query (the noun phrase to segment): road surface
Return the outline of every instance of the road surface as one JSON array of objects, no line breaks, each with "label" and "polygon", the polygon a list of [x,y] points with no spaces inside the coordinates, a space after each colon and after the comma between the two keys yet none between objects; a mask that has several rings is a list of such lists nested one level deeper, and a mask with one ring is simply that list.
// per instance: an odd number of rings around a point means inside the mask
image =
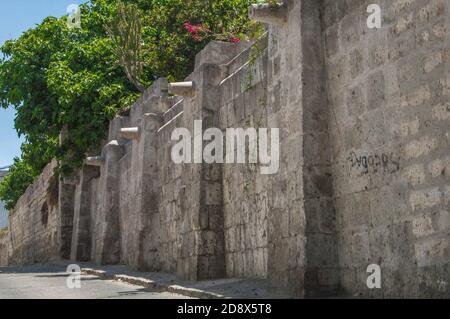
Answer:
[{"label": "road surface", "polygon": [[0,299],[182,299],[187,297],[181,295],[165,292],[158,292],[153,290],[116,281],[99,279],[98,277],[86,275],[81,275],[81,288],[69,289],[67,285],[68,274],[65,272],[65,268],[60,266],[28,266],[26,267],[0,267]]}]

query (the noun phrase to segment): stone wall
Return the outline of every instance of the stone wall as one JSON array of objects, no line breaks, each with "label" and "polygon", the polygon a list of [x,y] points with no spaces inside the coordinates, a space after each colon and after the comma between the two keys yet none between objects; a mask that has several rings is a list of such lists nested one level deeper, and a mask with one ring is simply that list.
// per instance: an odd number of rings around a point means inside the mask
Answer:
[{"label": "stone wall", "polygon": [[[450,255],[449,170],[450,141],[449,100],[450,36],[450,3],[445,0],[400,0],[378,1],[382,8],[383,24],[381,29],[367,29],[366,24],[366,8],[371,1],[330,1],[324,1],[322,25],[324,29],[329,109],[334,112],[329,125],[331,134],[334,199],[338,225],[339,261],[342,287],[350,292],[379,297],[433,296],[449,294]],[[382,270],[383,287],[369,292],[365,283],[366,269],[369,264],[379,264]]]},{"label": "stone wall", "polygon": [[58,187],[58,183],[57,179],[53,178],[53,171],[56,166],[55,161],[47,165],[42,174],[26,191],[24,195],[20,198],[14,209],[10,211],[9,221],[10,225],[10,244],[12,249],[9,260],[10,264],[20,264],[41,263],[59,259],[60,240],[58,236],[59,230]]},{"label": "stone wall", "polygon": [[[269,178],[267,175],[260,175],[258,164],[224,164],[222,168],[223,180],[223,198],[226,272],[228,277],[244,277],[267,278],[268,246],[268,191],[267,187]],[[224,130],[229,127],[234,128],[267,127],[268,110],[267,103],[267,37],[263,37],[255,48],[247,49],[227,65],[228,76],[221,82],[220,89],[221,104],[219,109],[220,127]],[[251,54],[256,57],[256,53],[259,57],[251,63],[247,62]]]},{"label": "stone wall", "polygon": [[[42,261],[52,258],[63,258],[107,264],[124,263],[138,270],[173,272],[188,280],[232,277],[268,279],[274,287],[304,297],[324,296],[340,293],[377,297],[449,296],[449,179],[450,137],[448,109],[449,93],[449,3],[444,0],[379,0],[383,11],[383,29],[371,30],[366,27],[368,0],[289,0],[277,9],[255,8],[254,17],[271,25],[255,45],[212,42],[196,57],[195,71],[182,83],[170,84],[164,79],[157,80],[128,112],[111,121],[107,141],[97,156],[87,158],[85,164],[74,177],[59,182],[56,207],[50,206],[47,228],[38,223],[50,181],[51,165],[20,200],[11,217],[12,263]],[[278,173],[271,175],[261,175],[261,164],[174,163],[171,158],[173,129],[185,128],[193,132],[194,120],[203,120],[202,132],[209,128],[217,128],[225,133],[227,128],[279,128],[280,162]],[[382,289],[369,290],[366,284],[369,264],[378,264],[382,271]],[[52,243],[42,248],[42,242]]]},{"label": "stone wall", "polygon": [[[175,127],[182,127],[183,106],[184,100],[174,101],[175,105],[166,113],[163,119],[164,123],[157,131],[157,163],[168,163],[159,172],[158,182],[161,191],[156,194],[158,201],[158,208],[154,216],[153,222],[150,229],[151,234],[159,234],[158,228],[167,230],[152,240],[153,246],[149,247],[148,260],[150,261],[152,256],[157,256],[158,263],[157,267],[163,271],[177,272],[178,262],[178,256],[183,257],[182,249],[185,249],[186,255],[190,249],[180,246],[182,206],[182,202],[185,192],[185,188],[182,188],[182,167],[172,162],[171,157],[171,148],[173,143],[169,142],[171,137],[172,131]],[[192,247],[189,251],[193,251]]]},{"label": "stone wall", "polygon": [[11,253],[11,249],[10,244],[11,243],[10,238],[10,233],[7,231],[4,230],[0,231],[0,267],[9,265],[9,257]]}]

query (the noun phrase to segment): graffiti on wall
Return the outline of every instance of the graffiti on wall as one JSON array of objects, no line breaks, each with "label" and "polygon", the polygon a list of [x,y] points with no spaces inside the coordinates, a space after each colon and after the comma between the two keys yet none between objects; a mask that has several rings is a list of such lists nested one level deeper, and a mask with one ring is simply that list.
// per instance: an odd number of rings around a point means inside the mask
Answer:
[{"label": "graffiti on wall", "polygon": [[361,174],[365,174],[382,172],[390,174],[397,173],[400,169],[400,163],[399,158],[396,158],[393,153],[360,153],[358,154],[352,151],[347,158],[347,162],[348,161],[352,170],[358,170]]}]

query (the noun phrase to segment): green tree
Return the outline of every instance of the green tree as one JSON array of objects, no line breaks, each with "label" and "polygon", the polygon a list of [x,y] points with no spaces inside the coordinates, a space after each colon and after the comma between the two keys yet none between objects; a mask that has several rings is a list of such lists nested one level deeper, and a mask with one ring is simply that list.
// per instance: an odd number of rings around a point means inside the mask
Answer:
[{"label": "green tree", "polygon": [[[125,110],[139,97],[144,87],[159,77],[167,77],[171,80],[182,80],[192,71],[196,54],[206,45],[210,37],[195,42],[185,28],[185,23],[200,24],[215,34],[231,35],[242,38],[258,29],[248,18],[247,11],[251,0],[132,0],[124,1],[123,13],[115,0],[93,0],[81,6],[81,28],[68,28],[65,18],[47,17],[42,23],[22,34],[19,39],[7,41],[0,49],[4,56],[0,60],[0,107],[14,107],[17,113],[15,126],[19,134],[25,136],[26,141],[22,148],[22,157],[15,160],[9,176],[0,184],[0,198],[5,199],[11,208],[28,186],[40,173],[45,165],[53,158],[59,159],[58,174],[68,175],[81,165],[87,153],[97,152],[107,130],[108,124],[118,111]],[[139,18],[138,25],[131,25],[129,19],[122,14],[131,11]],[[125,34],[117,31],[131,26],[134,38],[128,41]],[[63,127],[67,129],[67,137],[61,146],[58,142],[58,136]],[[106,25],[113,25],[113,20],[123,25],[108,35]],[[123,53],[130,49],[134,52],[124,60]]]}]

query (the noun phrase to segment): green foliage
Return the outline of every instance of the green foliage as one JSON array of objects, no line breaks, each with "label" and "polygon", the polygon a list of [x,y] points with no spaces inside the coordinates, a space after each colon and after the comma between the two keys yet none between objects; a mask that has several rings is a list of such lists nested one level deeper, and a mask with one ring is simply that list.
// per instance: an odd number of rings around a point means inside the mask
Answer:
[{"label": "green foliage", "polygon": [[[19,134],[25,136],[26,142],[22,148],[22,159],[15,159],[10,175],[0,184],[0,198],[6,201],[9,208],[13,207],[18,198],[40,173],[45,165],[53,158],[60,160],[57,174],[68,175],[81,165],[87,153],[98,152],[110,121],[119,111],[128,109],[140,95],[144,85],[148,85],[160,77],[167,77],[171,80],[182,80],[192,71],[196,55],[207,43],[208,39],[194,41],[184,27],[185,22],[196,24],[200,23],[214,34],[232,34],[242,39],[260,31],[261,27],[249,21],[247,11],[252,0],[127,0],[122,8],[115,0],[93,0],[81,6],[81,28],[68,28],[66,17],[58,18],[48,17],[40,24],[24,33],[19,39],[7,41],[0,49],[4,56],[0,60],[0,107],[14,107],[17,113],[15,126]],[[67,137],[59,144],[59,134],[63,128],[67,128]],[[127,12],[135,15],[130,19],[124,16]],[[106,25],[110,26],[108,36]]]},{"label": "green foliage", "polygon": [[203,27],[208,29],[213,34],[232,34],[244,40],[249,36],[253,38],[255,33],[260,31],[259,24],[252,23],[248,18],[248,8],[252,2],[251,0],[169,0],[149,1],[143,0],[138,2],[147,4],[142,7],[143,11],[147,13],[143,18],[143,37],[145,46],[144,57],[148,65],[147,70],[151,70],[151,74],[156,77],[164,77],[168,76],[170,80],[182,80],[193,70],[196,54],[206,45],[210,38],[206,38],[201,41],[193,41],[190,34],[182,27],[186,21],[194,25],[201,23]]},{"label": "green foliage", "polygon": [[0,198],[5,202],[5,206],[8,210],[12,209],[17,201],[27,188],[34,180],[35,177],[33,172],[33,168],[28,164],[18,158],[14,158],[14,164],[11,169],[10,174],[5,177],[0,184]]},{"label": "green foliage", "polygon": [[32,143],[25,143],[21,146],[22,158],[15,158],[8,175],[3,178],[2,182],[0,182],[0,198],[5,202],[5,206],[8,210],[12,209],[17,201],[35,179],[41,172],[44,167],[51,161],[53,154],[49,150],[53,149],[58,142],[57,139],[44,138],[43,140]]}]

